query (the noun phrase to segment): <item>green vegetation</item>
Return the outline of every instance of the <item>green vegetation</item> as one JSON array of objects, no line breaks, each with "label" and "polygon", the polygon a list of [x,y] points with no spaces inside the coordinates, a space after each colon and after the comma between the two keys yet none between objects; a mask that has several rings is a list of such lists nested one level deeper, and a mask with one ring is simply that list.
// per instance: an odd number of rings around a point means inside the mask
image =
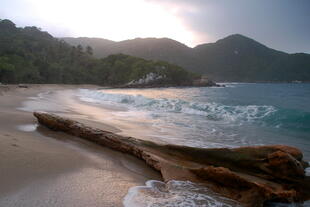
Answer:
[{"label": "green vegetation", "polygon": [[102,79],[103,82],[100,82],[100,84],[117,85],[121,85],[129,82],[133,80],[138,80],[142,78],[146,77],[147,74],[153,73],[163,77],[158,83],[161,84],[172,84],[178,86],[191,84],[194,79],[199,77],[198,75],[188,72],[180,67],[163,61],[157,61],[147,60],[140,58],[135,57],[122,54],[115,55],[111,55],[101,60],[101,64],[98,64],[105,69],[99,70],[100,77],[106,77],[106,79]]},{"label": "green vegetation", "polygon": [[263,81],[292,81],[296,80],[305,81],[310,81],[310,55],[302,53],[294,54],[289,54],[271,49],[250,38],[238,34],[229,36],[214,43],[204,44],[198,46],[194,48],[190,48],[176,41],[165,38],[155,39],[157,38],[140,38],[118,42],[109,41],[105,39],[81,38],[64,38],[63,40],[73,45],[81,44],[93,46],[95,57],[105,57],[116,52],[154,60],[161,60],[176,64],[197,73],[206,74],[212,79],[219,81],[246,81],[250,82]]},{"label": "green vegetation", "polygon": [[251,39],[241,35],[232,35],[230,36],[216,42],[216,43],[201,45],[195,48],[195,52],[199,55],[199,59],[196,72],[203,72],[203,70],[207,71],[210,77],[221,80],[238,81],[249,81],[247,82],[256,81],[292,81],[296,80],[303,81],[310,81],[310,55],[301,53],[297,54],[289,54],[279,51],[271,49]]},{"label": "green vegetation", "polygon": [[186,71],[178,66],[161,61],[144,60],[144,59],[121,54],[111,55],[103,59],[98,59],[93,57],[93,49],[89,46],[82,47],[81,45],[71,46],[63,41],[54,38],[46,32],[42,32],[39,28],[33,27],[17,28],[14,23],[9,20],[0,20],[0,83],[63,83],[78,84],[87,83],[105,85],[123,85],[131,81],[143,78],[149,73],[153,73],[162,76],[161,83],[175,85],[186,85],[192,82],[198,76]]}]

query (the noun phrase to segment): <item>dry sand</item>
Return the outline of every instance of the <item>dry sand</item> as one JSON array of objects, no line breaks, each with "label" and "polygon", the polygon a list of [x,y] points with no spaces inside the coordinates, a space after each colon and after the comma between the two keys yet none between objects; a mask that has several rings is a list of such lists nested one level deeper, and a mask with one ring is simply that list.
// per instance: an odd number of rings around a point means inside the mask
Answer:
[{"label": "dry sand", "polygon": [[[122,206],[122,200],[131,186],[143,185],[145,181],[152,179],[161,179],[159,174],[146,166],[143,162],[135,158],[88,142],[59,132],[54,132],[40,126],[36,127],[37,122],[30,111],[24,111],[19,109],[24,101],[28,101],[28,110],[32,103],[30,97],[35,96],[39,93],[44,92],[78,88],[94,88],[94,86],[50,85],[32,85],[28,88],[22,88],[13,85],[6,87],[0,85],[0,201],[0,205],[5,207],[16,206],[30,207],[43,206],[48,207],[53,206],[100,207],[112,207]],[[116,128],[95,121],[90,118],[70,110],[59,112],[75,118],[91,126],[117,132]],[[38,103],[44,108],[52,108],[48,102]],[[64,100],[63,107],[68,103]]]}]

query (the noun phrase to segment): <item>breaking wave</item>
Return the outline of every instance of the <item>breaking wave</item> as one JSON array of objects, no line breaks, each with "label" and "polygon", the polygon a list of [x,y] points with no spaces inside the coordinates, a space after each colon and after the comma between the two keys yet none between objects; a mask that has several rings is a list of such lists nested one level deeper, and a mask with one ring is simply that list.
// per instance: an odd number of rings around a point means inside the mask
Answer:
[{"label": "breaking wave", "polygon": [[236,121],[253,121],[261,119],[275,112],[277,110],[272,106],[260,105],[247,105],[243,106],[239,105],[235,106],[230,106],[217,103],[208,103],[192,102],[179,99],[170,99],[164,98],[158,99],[150,98],[140,95],[117,94],[85,89],[80,89],[79,94],[80,99],[84,101],[89,102],[101,104],[117,104],[130,108],[128,109],[143,110],[161,112],[165,112],[182,113],[192,115],[197,115],[204,116],[208,119],[213,120]]}]

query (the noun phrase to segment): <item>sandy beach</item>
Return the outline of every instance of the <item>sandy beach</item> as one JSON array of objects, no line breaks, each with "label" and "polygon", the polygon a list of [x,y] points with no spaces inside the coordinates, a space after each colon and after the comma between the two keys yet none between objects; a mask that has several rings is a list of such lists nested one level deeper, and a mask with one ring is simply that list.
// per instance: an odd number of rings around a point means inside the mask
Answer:
[{"label": "sandy beach", "polygon": [[[97,206],[112,207],[122,206],[123,199],[130,187],[142,185],[148,180],[161,180],[160,175],[148,167],[141,161],[135,158],[88,142],[59,132],[54,132],[38,125],[32,114],[32,109],[45,109],[69,116],[90,126],[116,132],[120,132],[117,128],[103,124],[84,114],[78,113],[78,109],[91,111],[90,107],[86,109],[68,102],[63,94],[57,94],[57,91],[75,89],[80,87],[87,88],[96,88],[96,86],[50,85],[31,85],[27,88],[20,88],[14,84],[7,87],[1,86],[0,93],[0,206],[22,206],[26,207],[45,206],[84,206],[93,207]],[[63,104],[56,106],[50,101],[40,102],[34,99],[39,93],[55,93],[63,98]]]}]

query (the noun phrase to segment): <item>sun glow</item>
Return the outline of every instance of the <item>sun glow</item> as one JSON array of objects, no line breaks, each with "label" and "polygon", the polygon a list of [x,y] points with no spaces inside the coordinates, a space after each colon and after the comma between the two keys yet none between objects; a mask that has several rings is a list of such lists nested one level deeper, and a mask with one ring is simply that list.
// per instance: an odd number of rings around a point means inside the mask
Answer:
[{"label": "sun glow", "polygon": [[[26,0],[35,10],[34,12],[48,25],[56,25],[53,27],[67,28],[67,33],[69,32],[71,36],[77,36],[100,37],[117,41],[139,37],[166,37],[174,39],[184,43],[190,45],[194,42],[194,35],[182,22],[174,13],[154,3],[143,0],[90,0],[86,1],[80,0],[55,0],[51,1],[33,0]],[[44,25],[41,26],[45,29]]]}]

